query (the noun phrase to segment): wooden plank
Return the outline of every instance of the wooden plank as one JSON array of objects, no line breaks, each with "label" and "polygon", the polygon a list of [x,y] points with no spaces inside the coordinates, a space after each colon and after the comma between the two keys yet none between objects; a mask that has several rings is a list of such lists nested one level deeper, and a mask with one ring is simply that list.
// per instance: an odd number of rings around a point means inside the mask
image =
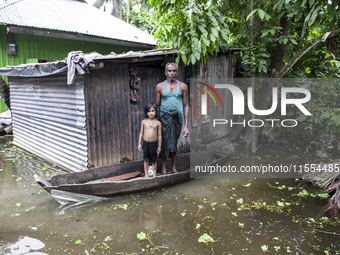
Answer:
[{"label": "wooden plank", "polygon": [[135,172],[124,174],[107,178],[102,179],[89,182],[85,183],[87,184],[96,183],[108,182],[112,181],[116,181],[127,180],[138,176],[142,173],[139,171],[135,171]]}]

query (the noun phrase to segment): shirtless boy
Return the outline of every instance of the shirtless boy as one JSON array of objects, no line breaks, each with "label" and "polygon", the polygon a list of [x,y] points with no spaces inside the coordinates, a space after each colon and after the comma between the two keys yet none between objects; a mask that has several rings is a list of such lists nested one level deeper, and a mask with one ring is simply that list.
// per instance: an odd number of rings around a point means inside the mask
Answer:
[{"label": "shirtless boy", "polygon": [[157,111],[157,107],[155,103],[148,103],[145,107],[144,111],[146,119],[143,120],[141,124],[141,129],[139,137],[139,142],[138,149],[143,152],[144,167],[145,177],[148,178],[148,171],[149,161],[152,165],[153,169],[153,177],[156,177],[157,167],[157,155],[161,152],[162,138],[161,127],[161,123],[155,118],[158,116]]}]

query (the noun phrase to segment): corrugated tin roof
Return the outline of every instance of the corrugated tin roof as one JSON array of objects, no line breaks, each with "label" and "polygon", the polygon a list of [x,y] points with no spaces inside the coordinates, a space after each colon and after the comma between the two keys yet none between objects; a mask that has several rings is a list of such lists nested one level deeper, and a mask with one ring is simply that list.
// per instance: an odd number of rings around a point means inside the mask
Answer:
[{"label": "corrugated tin roof", "polygon": [[[33,76],[35,77],[46,76],[66,71],[67,64],[65,59],[60,61],[41,63],[32,63],[22,64],[15,66],[0,67],[0,75],[16,76],[25,77]],[[160,49],[143,51],[130,51],[126,53],[116,54],[112,51],[110,54],[104,55],[95,52],[84,54],[89,58],[95,61],[98,60],[128,59],[131,58],[140,58],[164,55],[179,54],[180,52],[175,50],[171,52],[172,48],[164,48]],[[45,67],[43,66],[47,66],[47,69],[41,70],[39,71],[39,75],[36,75],[33,71],[34,68]],[[16,72],[9,74],[10,70],[16,70]]]},{"label": "corrugated tin roof", "polygon": [[116,54],[101,55],[101,56],[98,55],[93,57],[93,60],[115,59],[122,58],[120,59],[133,58],[140,58],[152,56],[163,55],[178,54],[181,52],[177,51],[168,51],[173,49],[171,48],[165,48],[163,49],[152,50],[146,51],[130,51],[126,53]]},{"label": "corrugated tin roof", "polygon": [[[41,77],[63,72],[67,71],[67,64],[65,60],[60,61],[43,63],[31,63],[23,64],[16,66],[0,67],[0,75],[4,75],[16,77]],[[112,52],[106,55],[102,55],[96,52],[84,54],[89,58],[93,59],[95,62],[101,60],[127,59],[139,59],[148,57],[152,57],[166,55],[170,55],[179,54],[180,52],[176,50],[171,50],[174,48],[164,48],[160,49],[141,51],[133,51],[125,52],[120,54],[116,54]],[[221,54],[231,54],[229,53],[239,51],[242,49],[238,48],[229,47],[228,49],[221,49]]]},{"label": "corrugated tin roof", "polygon": [[82,35],[101,37],[143,44],[155,45],[155,41],[152,36],[133,26],[88,4],[84,1],[74,0],[12,0],[0,4],[0,24],[5,25],[10,25],[67,32],[78,33]]}]

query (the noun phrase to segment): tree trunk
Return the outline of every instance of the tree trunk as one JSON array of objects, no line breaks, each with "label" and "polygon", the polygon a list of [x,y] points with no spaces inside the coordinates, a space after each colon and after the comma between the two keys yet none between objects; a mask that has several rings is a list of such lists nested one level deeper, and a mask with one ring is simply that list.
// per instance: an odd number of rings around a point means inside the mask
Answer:
[{"label": "tree trunk", "polygon": [[120,19],[122,19],[122,4],[121,0],[113,0],[112,3],[113,3],[113,7],[112,12],[111,14],[116,17]]},{"label": "tree trunk", "polygon": [[127,4],[127,23],[129,23],[129,19],[130,9],[130,0],[126,0]]},{"label": "tree trunk", "polygon": [[[327,51],[329,54],[333,54],[334,56],[334,58],[331,56],[326,59],[329,61],[335,59],[337,59],[337,47],[336,40],[334,40],[331,38],[330,37],[327,41]],[[326,66],[331,67],[331,63],[327,61]]]},{"label": "tree trunk", "polygon": [[[268,74],[268,78],[278,78],[279,72],[281,69],[283,63],[284,57],[286,53],[289,42],[289,40],[286,44],[277,42],[274,51],[269,68]],[[269,79],[264,82],[264,83],[260,89],[256,93],[257,95],[255,105],[257,110],[265,110],[269,108],[271,102],[272,96],[272,89],[275,84],[275,80]],[[256,146],[261,129],[260,127],[256,128],[247,126],[245,134],[242,140],[241,145],[247,148],[249,148],[253,141]],[[283,29],[279,32],[279,36],[286,37],[290,35],[291,21],[285,14],[280,20],[280,25]],[[263,116],[254,116],[251,118],[263,119]],[[247,118],[246,123],[247,124],[248,119],[251,114],[246,114]],[[251,132],[255,128],[255,134]]]},{"label": "tree trunk", "polygon": [[[278,78],[278,74],[281,69],[283,63],[284,57],[286,53],[288,45],[289,45],[289,40],[286,44],[277,42],[276,45],[274,53],[272,56],[271,62],[269,68],[268,77],[271,78]],[[286,37],[290,35],[291,23],[291,19],[290,19],[285,15],[281,17],[280,21],[280,25],[282,29],[279,33],[279,37]]]}]

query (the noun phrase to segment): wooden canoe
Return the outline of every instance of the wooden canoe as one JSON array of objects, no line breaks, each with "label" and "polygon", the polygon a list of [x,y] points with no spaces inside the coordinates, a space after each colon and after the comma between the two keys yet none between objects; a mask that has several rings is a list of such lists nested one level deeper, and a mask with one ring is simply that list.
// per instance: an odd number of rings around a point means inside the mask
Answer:
[{"label": "wooden canoe", "polygon": [[[34,176],[38,184],[43,187],[46,191],[51,192],[51,190],[58,190],[89,195],[103,196],[108,197],[118,195],[128,194],[141,192],[158,189],[187,181],[190,179],[190,172],[195,171],[194,168],[190,168],[190,157],[194,157],[196,162],[202,165],[213,165],[226,163],[231,155],[224,154],[219,152],[199,152],[197,153],[190,153],[177,156],[177,167],[178,173],[169,173],[166,175],[158,175],[154,177],[145,178],[143,174],[132,179],[122,180],[112,180],[114,176],[125,176],[129,174],[133,175],[137,171],[143,172],[143,161],[138,161],[113,165],[94,168],[80,172],[71,173],[56,175],[47,181],[37,175]],[[167,169],[171,169],[171,161],[167,160]],[[158,172],[160,172],[161,164],[159,159],[158,166]]]}]

